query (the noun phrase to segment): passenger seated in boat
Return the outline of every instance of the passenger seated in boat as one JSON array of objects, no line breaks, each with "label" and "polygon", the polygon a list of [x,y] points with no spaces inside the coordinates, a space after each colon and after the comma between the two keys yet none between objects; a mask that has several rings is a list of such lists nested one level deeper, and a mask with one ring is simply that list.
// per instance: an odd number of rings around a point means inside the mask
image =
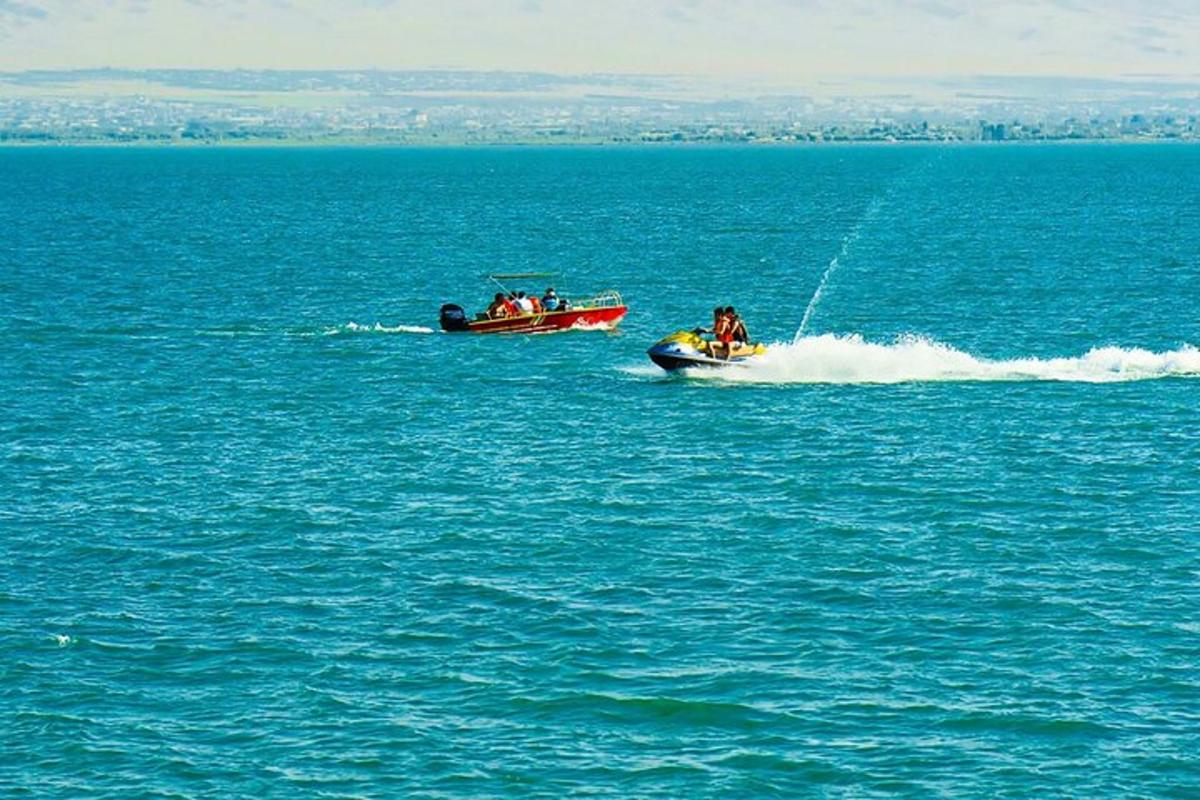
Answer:
[{"label": "passenger seated in boat", "polygon": [[735,343],[744,344],[748,344],[750,340],[746,326],[741,317],[737,315],[732,306],[725,308],[726,314],[731,318],[731,334]]},{"label": "passenger seated in boat", "polygon": [[486,317],[489,319],[500,319],[510,316],[508,308],[509,304],[503,293],[495,293],[493,302],[489,305],[486,311]]},{"label": "passenger seated in boat", "polygon": [[553,287],[549,287],[541,300],[542,307],[547,311],[554,311],[559,310],[560,301]]},{"label": "passenger seated in boat", "polygon": [[533,313],[533,306],[529,298],[525,294],[524,292],[517,292],[515,303],[520,313],[527,314]]},{"label": "passenger seated in boat", "polygon": [[724,316],[724,308],[719,306],[713,309],[713,317],[712,328],[704,328],[702,327],[695,330],[699,333],[715,333],[717,328],[720,326],[722,317]]},{"label": "passenger seated in boat", "polygon": [[727,360],[731,358],[734,346],[733,330],[734,326],[734,316],[732,307],[726,307],[716,319],[713,332],[716,337],[716,341],[712,343],[711,347],[714,357],[722,357]]},{"label": "passenger seated in boat", "polygon": [[[724,308],[719,306],[713,309],[713,320],[711,328],[699,327],[693,329],[693,333],[699,336],[703,334],[715,334],[717,329],[721,325],[721,320],[724,314]],[[703,339],[700,339],[700,349],[708,355],[715,355],[714,343]]]}]

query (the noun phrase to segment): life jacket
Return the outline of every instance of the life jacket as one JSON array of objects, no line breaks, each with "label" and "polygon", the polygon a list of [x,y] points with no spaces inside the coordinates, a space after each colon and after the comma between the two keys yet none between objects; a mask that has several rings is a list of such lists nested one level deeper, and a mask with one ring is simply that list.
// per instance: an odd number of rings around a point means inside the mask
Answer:
[{"label": "life jacket", "polygon": [[532,296],[528,298],[532,306],[534,313],[542,313],[542,305],[539,299]]},{"label": "life jacket", "polygon": [[506,298],[503,301],[503,306],[507,316],[515,316],[519,314],[519,311],[516,305],[511,301]]},{"label": "life jacket", "polygon": [[714,331],[719,341],[726,344],[732,343],[733,339],[734,324],[732,315],[722,315]]}]

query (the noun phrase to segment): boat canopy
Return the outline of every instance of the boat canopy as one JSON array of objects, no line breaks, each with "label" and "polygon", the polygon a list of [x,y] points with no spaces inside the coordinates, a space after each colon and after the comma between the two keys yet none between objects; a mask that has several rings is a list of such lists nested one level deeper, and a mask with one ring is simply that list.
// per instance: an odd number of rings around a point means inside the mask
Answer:
[{"label": "boat canopy", "polygon": [[495,274],[489,274],[485,276],[487,279],[496,280],[509,280],[520,279],[543,278],[550,278],[555,277],[555,273],[545,272],[534,272],[530,273],[517,273]]}]

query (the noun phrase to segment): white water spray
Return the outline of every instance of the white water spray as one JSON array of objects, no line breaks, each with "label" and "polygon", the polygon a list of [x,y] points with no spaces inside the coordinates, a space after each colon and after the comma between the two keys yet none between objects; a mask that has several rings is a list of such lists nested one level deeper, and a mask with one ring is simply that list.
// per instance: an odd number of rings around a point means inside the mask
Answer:
[{"label": "white water spray", "polygon": [[437,332],[432,328],[424,326],[408,325],[399,324],[394,326],[386,326],[378,322],[371,324],[360,324],[352,321],[344,325],[324,330],[325,335],[337,335],[347,333],[373,333],[396,334],[433,334]]},{"label": "white water spray", "polygon": [[1065,382],[1108,383],[1179,377],[1200,378],[1200,349],[1188,344],[1171,351],[1155,352],[1140,348],[1096,347],[1077,357],[985,359],[924,337],[906,336],[889,343],[871,343],[856,335],[842,336],[826,334],[806,337],[795,342],[770,345],[762,359],[726,369],[688,371],[689,377],[720,381],[765,384],[889,384],[915,382],[1061,381]]},{"label": "white water spray", "polygon": [[821,299],[829,279],[839,266],[841,262],[850,252],[865,226],[874,220],[883,204],[883,196],[873,199],[864,213],[848,234],[844,237],[839,251],[830,262],[824,272],[807,306],[801,322],[793,341],[798,341],[803,337],[811,318]]},{"label": "white water spray", "polygon": [[[871,200],[863,214],[842,241],[839,251],[827,266],[809,302],[793,340],[798,343],[804,336],[812,317],[822,298],[824,292],[831,277],[851,251],[865,227],[874,222],[880,211],[897,188],[905,182],[904,176],[897,176],[883,192]],[[934,158],[921,161],[913,168],[912,174],[928,168],[930,164],[940,161],[944,154],[944,150],[938,149]]]}]

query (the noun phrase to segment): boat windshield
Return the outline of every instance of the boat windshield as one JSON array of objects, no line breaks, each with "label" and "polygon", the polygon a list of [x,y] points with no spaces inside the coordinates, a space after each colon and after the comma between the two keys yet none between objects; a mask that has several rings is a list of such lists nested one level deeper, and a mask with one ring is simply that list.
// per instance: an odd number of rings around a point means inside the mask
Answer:
[{"label": "boat windshield", "polygon": [[622,297],[619,292],[612,290],[606,290],[592,296],[578,299],[571,299],[571,305],[575,308],[599,308],[620,306],[624,305]]}]

